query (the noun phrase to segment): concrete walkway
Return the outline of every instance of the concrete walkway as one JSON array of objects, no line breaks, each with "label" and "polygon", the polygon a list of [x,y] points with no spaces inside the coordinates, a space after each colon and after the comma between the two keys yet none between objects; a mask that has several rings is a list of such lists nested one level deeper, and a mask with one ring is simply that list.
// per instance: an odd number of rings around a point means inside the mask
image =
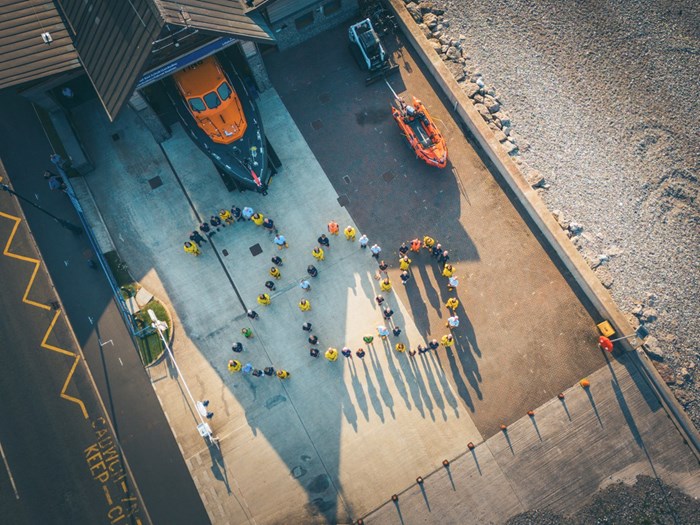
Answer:
[{"label": "concrete walkway", "polygon": [[[531,509],[547,509],[555,513],[574,514],[598,489],[617,482],[634,483],[637,475],[657,476],[694,497],[700,496],[700,478],[697,461],[670,422],[634,365],[634,357],[628,356],[620,361],[614,361],[590,376],[591,388],[584,389],[577,385],[566,391],[564,400],[554,399],[536,410],[534,418],[525,417],[454,461],[425,478],[422,488],[415,484],[402,493],[397,504],[389,501],[364,519],[367,524],[461,523],[466,524],[502,523],[515,514]],[[662,509],[669,516],[673,509]]]}]

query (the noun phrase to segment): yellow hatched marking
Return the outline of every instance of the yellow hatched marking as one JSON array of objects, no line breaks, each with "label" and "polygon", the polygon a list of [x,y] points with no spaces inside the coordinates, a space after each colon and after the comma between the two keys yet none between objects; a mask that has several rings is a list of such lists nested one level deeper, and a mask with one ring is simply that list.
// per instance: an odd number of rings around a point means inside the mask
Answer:
[{"label": "yellow hatched marking", "polygon": [[[34,268],[24,293],[22,300],[25,303],[44,310],[51,310],[50,306],[32,300],[28,298],[31,289],[40,267],[40,260],[11,252],[10,247],[21,222],[21,218],[0,211],[0,216],[8,219],[14,221],[14,225],[3,250],[3,255],[12,258],[33,264]],[[67,356],[73,359],[73,364],[67,376],[60,394],[62,398],[78,404],[85,418],[88,419],[88,413],[84,404],[81,400],[67,394],[66,391],[76,369],[80,358],[78,354],[56,346],[46,343],[61,313],[61,310],[56,310],[52,320],[45,333],[41,343],[41,347]]]}]

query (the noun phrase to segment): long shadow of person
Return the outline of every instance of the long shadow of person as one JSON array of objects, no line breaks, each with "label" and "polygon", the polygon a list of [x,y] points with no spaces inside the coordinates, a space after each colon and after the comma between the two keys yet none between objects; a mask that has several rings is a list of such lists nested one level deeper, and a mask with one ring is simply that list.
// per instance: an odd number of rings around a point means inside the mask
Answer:
[{"label": "long shadow of person", "polygon": [[394,364],[390,340],[388,338],[382,340],[382,342],[389,371],[394,381],[394,383],[398,391],[405,403],[407,409],[411,410],[411,404],[406,387],[406,382],[399,371]]},{"label": "long shadow of person", "polygon": [[382,368],[379,362],[376,358],[376,354],[371,354],[370,358],[373,370],[379,386],[379,391],[386,407],[388,408],[393,419],[396,419],[394,408],[394,400],[386,382]]},{"label": "long shadow of person", "polygon": [[432,259],[427,259],[424,263],[417,265],[418,273],[420,274],[426,296],[427,301],[433,308],[437,312],[440,317],[442,317],[441,304],[440,296],[432,282],[427,271],[427,266],[432,267],[434,272],[436,268],[434,260]]},{"label": "long shadow of person", "polygon": [[363,388],[358,376],[356,368],[354,362],[350,365],[351,375],[351,381],[353,390],[355,394],[355,398],[362,413],[366,421],[369,421],[369,416],[367,399]]},{"label": "long shadow of person", "polygon": [[[457,365],[457,362],[452,352],[446,352],[445,355],[450,367],[454,384],[460,397],[473,413],[475,408],[471,396],[462,376],[461,367]],[[438,350],[434,352],[431,352],[431,356],[440,368],[444,370],[439,352],[442,350]]]},{"label": "long shadow of person", "polygon": [[372,381],[370,373],[365,360],[363,360],[362,364],[365,372],[365,376],[367,381],[367,392],[375,412],[379,417],[382,423],[386,422],[385,421],[382,404],[377,394],[377,390]]},{"label": "long shadow of person", "polygon": [[[452,392],[452,387],[447,380],[444,371],[437,361],[428,359],[427,355],[424,354],[421,358],[422,363],[423,362],[426,373],[429,377],[431,382],[435,382],[434,376],[437,376],[441,386],[443,394],[448,405],[453,408],[456,417],[459,417],[459,405]],[[432,369],[434,365],[435,370]]]}]

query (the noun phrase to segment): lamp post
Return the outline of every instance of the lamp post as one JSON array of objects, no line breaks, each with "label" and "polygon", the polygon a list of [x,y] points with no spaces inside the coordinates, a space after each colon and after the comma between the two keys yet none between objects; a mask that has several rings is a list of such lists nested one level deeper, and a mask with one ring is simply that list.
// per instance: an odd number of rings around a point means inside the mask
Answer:
[{"label": "lamp post", "polygon": [[191,401],[194,407],[200,422],[196,427],[201,436],[218,447],[218,441],[215,437],[208,423],[204,421],[202,411],[206,412],[202,403],[194,399],[182,373],[178,366],[173,354],[163,333],[167,328],[167,323],[158,319],[152,309],[147,310],[152,322],[151,326],[157,331],[174,366]]},{"label": "lamp post", "polygon": [[23,201],[31,205],[52,218],[57,222],[63,227],[67,229],[76,234],[82,233],[82,229],[80,227],[76,226],[69,222],[56,216],[30,200],[11,189],[8,185],[4,184],[0,184],[0,189],[9,193],[14,196],[18,199]]}]

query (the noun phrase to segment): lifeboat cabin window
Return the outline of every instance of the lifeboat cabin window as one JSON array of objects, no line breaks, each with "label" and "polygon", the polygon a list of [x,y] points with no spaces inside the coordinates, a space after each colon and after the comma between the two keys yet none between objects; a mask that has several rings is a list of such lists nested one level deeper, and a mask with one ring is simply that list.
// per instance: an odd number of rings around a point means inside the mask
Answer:
[{"label": "lifeboat cabin window", "polygon": [[217,92],[210,92],[203,97],[206,104],[209,109],[214,109],[218,107],[221,103],[221,101],[216,93]]},{"label": "lifeboat cabin window", "polygon": [[228,100],[232,93],[232,89],[230,87],[227,82],[223,82],[217,89],[217,92],[221,99],[222,100]]},{"label": "lifeboat cabin window", "polygon": [[189,105],[192,111],[197,112],[201,112],[206,110],[204,103],[201,98],[195,97],[197,98],[191,98],[187,99]]}]

